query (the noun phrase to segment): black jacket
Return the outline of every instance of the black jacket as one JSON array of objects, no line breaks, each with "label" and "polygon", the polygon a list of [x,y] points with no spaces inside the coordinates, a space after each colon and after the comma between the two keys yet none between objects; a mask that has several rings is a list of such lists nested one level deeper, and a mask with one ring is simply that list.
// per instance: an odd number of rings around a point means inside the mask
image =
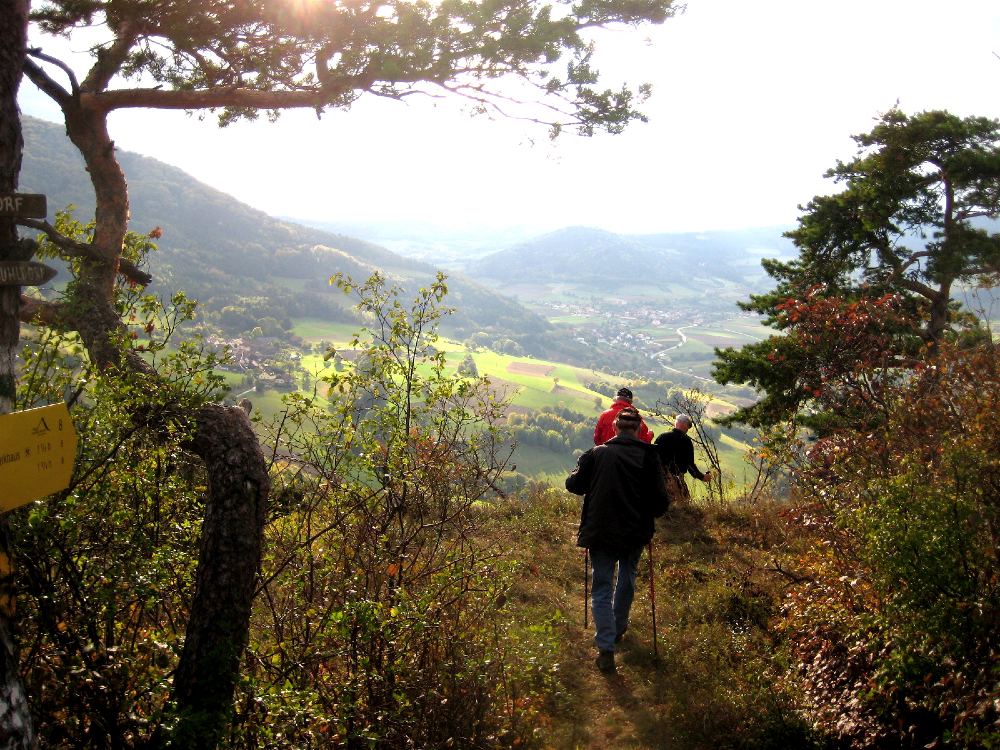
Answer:
[{"label": "black jacket", "polygon": [[684,431],[674,428],[670,433],[661,433],[656,439],[654,447],[659,452],[660,460],[664,470],[678,476],[688,473],[697,479],[704,480],[704,475],[695,465],[693,441]]},{"label": "black jacket", "polygon": [[623,553],[650,542],[654,532],[654,518],[663,514],[669,503],[665,482],[655,449],[637,438],[621,435],[613,438],[603,445],[592,448],[580,456],[577,467],[565,481],[566,489],[575,494],[585,495],[577,544],[582,547],[594,548],[613,553]]}]

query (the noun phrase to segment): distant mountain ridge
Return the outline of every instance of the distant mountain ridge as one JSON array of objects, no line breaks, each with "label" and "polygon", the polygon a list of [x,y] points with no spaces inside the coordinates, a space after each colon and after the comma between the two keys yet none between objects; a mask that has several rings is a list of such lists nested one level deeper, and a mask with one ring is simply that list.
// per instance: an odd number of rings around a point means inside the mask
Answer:
[{"label": "distant mountain ridge", "polygon": [[[436,237],[432,227],[416,228],[424,251],[438,246],[451,248],[450,265],[464,270],[449,274],[447,304],[458,310],[445,321],[445,332],[463,340],[471,337],[500,351],[517,351],[570,362],[590,362],[594,343],[546,320],[555,308],[535,305],[557,299],[598,302],[615,295],[620,302],[635,294],[662,310],[680,309],[729,314],[748,293],[768,288],[768,280],[760,266],[761,257],[794,257],[795,249],[778,228],[725,232],[626,235],[587,227],[570,227],[517,243],[514,234],[481,230]],[[148,262],[155,281],[150,290],[165,295],[181,289],[200,302],[202,319],[235,334],[253,327],[253,320],[273,319],[287,332],[298,319],[313,317],[334,321],[354,320],[344,296],[329,287],[328,278],[338,271],[362,280],[378,269],[409,292],[431,280],[437,265],[401,255],[369,241],[271,217],[155,159],[123,151],[118,154],[129,183],[133,230],[146,233],[158,225],[164,232]],[[22,191],[47,194],[51,214],[68,204],[75,204],[77,218],[87,222],[93,214],[92,189],[81,159],[59,125],[25,117],[25,149],[20,184]],[[495,247],[511,240],[517,244],[498,251]],[[522,304],[498,292],[522,296]],[[400,238],[399,226],[388,233]]]},{"label": "distant mountain ridge", "polygon": [[722,279],[755,289],[765,282],[766,276],[759,263],[762,257],[792,258],[797,254],[794,245],[781,234],[790,227],[780,227],[733,231],[623,235],[588,227],[569,227],[522,243],[471,262],[466,270],[474,278],[513,284],[526,282],[537,283],[566,282],[605,289],[632,284],[668,286],[675,283],[703,284]]},{"label": "distant mountain ridge", "polygon": [[493,278],[509,283],[555,279],[567,280],[577,283],[599,283],[610,274],[633,279],[657,259],[656,254],[636,240],[600,229],[570,226],[487,256],[469,265],[469,272],[475,276]]}]

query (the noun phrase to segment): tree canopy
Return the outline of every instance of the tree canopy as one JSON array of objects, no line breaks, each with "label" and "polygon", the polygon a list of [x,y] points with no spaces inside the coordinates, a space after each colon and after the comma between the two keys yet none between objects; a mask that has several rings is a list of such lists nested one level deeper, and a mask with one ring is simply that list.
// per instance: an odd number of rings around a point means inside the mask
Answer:
[{"label": "tree canopy", "polygon": [[[50,0],[41,4],[32,17],[42,31],[63,36],[85,27],[105,27],[108,37],[91,49],[95,62],[84,79],[61,91],[40,67],[30,67],[27,74],[55,98],[65,101],[69,96],[100,111],[139,107],[220,111],[221,123],[297,107],[321,109],[349,107],[363,92],[399,99],[416,93],[451,92],[503,115],[509,111],[562,128],[571,124],[590,134],[596,127],[616,131],[640,115],[633,107],[636,95],[627,88],[600,90],[591,62],[594,49],[586,30],[616,23],[662,22],[672,13],[671,0],[595,0],[553,5],[535,0],[446,0],[440,3],[407,0],[349,3],[326,0],[167,2]],[[515,78],[523,84],[522,89],[504,87],[501,80]]]},{"label": "tree canopy", "polygon": [[[939,110],[908,116],[895,108],[881,117],[872,132],[854,137],[860,149],[853,160],[838,163],[826,175],[845,186],[839,193],[812,198],[794,230],[787,233],[799,250],[798,258],[789,262],[764,260],[764,268],[778,283],[771,292],[753,297],[741,307],[762,314],[766,324],[784,333],[737,349],[719,350],[714,375],[720,383],[747,382],[764,392],[756,405],[738,411],[733,419],[759,425],[773,424],[800,413],[801,408],[821,395],[828,397],[851,378],[857,383],[858,368],[877,361],[886,367],[905,367],[926,346],[976,330],[977,322],[952,299],[959,285],[993,284],[1000,272],[1000,234],[987,222],[1000,216],[1000,122],[982,117],[962,118]],[[831,328],[846,334],[835,341],[829,334]],[[825,326],[828,335],[816,335],[815,324]]]},{"label": "tree canopy", "polygon": [[[69,65],[34,46],[24,73],[63,110],[68,135],[84,157],[96,194],[95,233],[88,243],[61,242],[63,253],[82,259],[79,291],[92,299],[76,322],[100,361],[116,355],[102,344],[103,332],[115,328],[114,317],[94,307],[93,299],[110,299],[117,273],[134,283],[147,284],[151,278],[120,255],[128,223],[128,194],[126,180],[115,158],[106,118],[124,107],[218,112],[221,124],[266,113],[272,118],[288,108],[348,108],[364,93],[398,99],[420,94],[431,96],[451,94],[468,101],[478,110],[545,123],[556,133],[568,127],[588,135],[601,128],[615,133],[642,116],[635,108],[649,88],[601,88],[593,63],[593,29],[616,24],[660,23],[673,14],[670,0],[585,0],[572,5],[523,0],[349,3],[326,0],[264,0],[148,3],[142,0],[47,0],[36,5],[31,16],[38,30],[49,35],[77,36],[86,30],[94,63],[80,79]],[[54,320],[67,315],[68,309],[31,304],[28,314]],[[28,224],[55,236],[50,225]]]}]

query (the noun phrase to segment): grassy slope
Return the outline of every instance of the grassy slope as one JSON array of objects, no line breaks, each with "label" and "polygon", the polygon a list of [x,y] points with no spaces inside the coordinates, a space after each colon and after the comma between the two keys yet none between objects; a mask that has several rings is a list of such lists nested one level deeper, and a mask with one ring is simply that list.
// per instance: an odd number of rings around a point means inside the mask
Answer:
[{"label": "grassy slope", "polygon": [[292,331],[309,343],[318,343],[324,340],[337,341],[347,341],[356,328],[356,324],[350,323],[336,323],[318,318],[303,318],[295,321]]}]

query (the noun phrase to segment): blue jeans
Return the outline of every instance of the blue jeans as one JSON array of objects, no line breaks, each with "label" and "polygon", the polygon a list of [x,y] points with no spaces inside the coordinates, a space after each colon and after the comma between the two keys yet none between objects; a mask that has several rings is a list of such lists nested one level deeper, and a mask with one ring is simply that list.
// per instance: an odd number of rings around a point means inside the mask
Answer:
[{"label": "blue jeans", "polygon": [[[641,546],[621,555],[617,555],[594,549],[589,550],[592,567],[592,597],[591,601],[593,618],[596,629],[595,644],[600,651],[613,651],[615,647],[615,639],[618,634],[624,632],[628,624],[630,610],[634,596],[637,567],[643,549]],[[617,565],[617,582],[615,579]]]}]

